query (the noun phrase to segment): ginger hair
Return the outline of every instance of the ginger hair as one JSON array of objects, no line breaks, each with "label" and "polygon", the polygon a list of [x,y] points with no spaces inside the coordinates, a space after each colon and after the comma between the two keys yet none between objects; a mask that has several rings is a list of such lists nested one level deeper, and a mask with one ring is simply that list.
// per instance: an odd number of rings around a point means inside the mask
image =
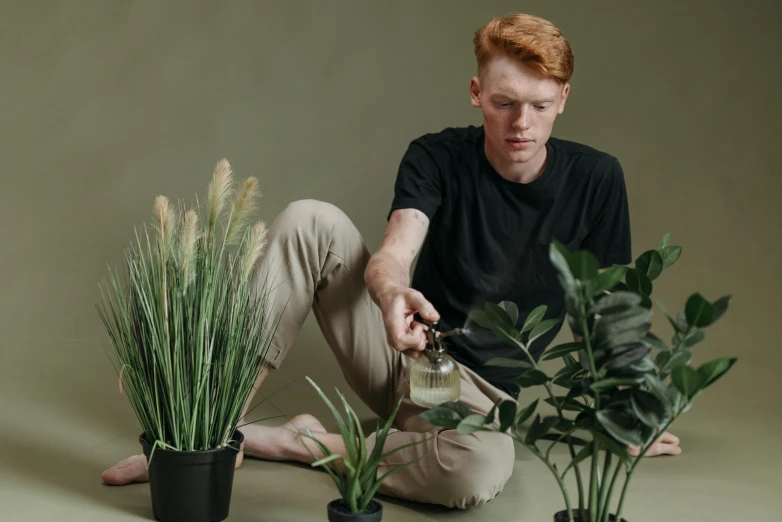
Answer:
[{"label": "ginger hair", "polygon": [[574,60],[570,46],[559,28],[547,20],[527,14],[514,14],[506,17],[492,19],[482,28],[476,31],[473,39],[479,74],[483,72],[489,61],[494,57],[503,55],[515,59],[564,84],[568,82],[573,74]]}]

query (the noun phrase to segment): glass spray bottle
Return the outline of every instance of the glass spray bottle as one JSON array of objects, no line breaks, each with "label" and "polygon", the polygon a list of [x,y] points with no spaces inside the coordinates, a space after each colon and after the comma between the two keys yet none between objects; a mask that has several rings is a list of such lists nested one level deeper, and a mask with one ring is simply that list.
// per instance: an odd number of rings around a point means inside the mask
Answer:
[{"label": "glass spray bottle", "polygon": [[464,333],[462,328],[455,329],[437,336],[436,331],[437,322],[426,321],[428,327],[426,347],[422,355],[412,361],[410,372],[410,388],[411,400],[417,405],[428,408],[437,406],[445,402],[458,401],[460,396],[460,374],[457,362],[447,353],[443,340],[451,335]]}]

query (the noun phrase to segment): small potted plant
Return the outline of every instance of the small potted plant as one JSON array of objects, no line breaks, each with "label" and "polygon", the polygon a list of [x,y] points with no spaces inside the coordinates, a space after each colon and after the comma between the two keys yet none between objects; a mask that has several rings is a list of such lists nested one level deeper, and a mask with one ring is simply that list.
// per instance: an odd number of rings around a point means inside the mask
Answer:
[{"label": "small potted plant", "polygon": [[233,190],[232,169],[224,159],[215,168],[202,217],[194,209],[174,208],[162,194],[155,199],[153,224],[142,231],[125,251],[125,277],[109,269],[108,281],[101,282],[102,301],[97,307],[111,341],[109,355],[119,376],[120,390],[125,392],[143,429],[139,441],[147,458],[153,513],[162,522],[206,522],[222,520],[228,517],[236,458],[243,435],[236,429],[247,397],[266,363],[265,358],[276,324],[269,312],[266,278],[255,269],[264,249],[266,229],[263,221],[247,226],[257,192],[257,179],[250,177],[242,184],[231,205]]},{"label": "small potted plant", "polygon": [[[313,441],[323,454],[321,458],[312,463],[311,467],[320,467],[328,473],[336,485],[341,497],[330,502],[327,506],[328,522],[381,522],[383,515],[383,505],[374,498],[379,487],[389,475],[417,461],[416,460],[399,465],[378,476],[378,466],[389,456],[403,449],[425,442],[427,438],[401,446],[383,454],[385,442],[403,399],[400,397],[393,411],[383,427],[377,426],[375,445],[369,453],[365,436],[359,418],[340,391],[336,391],[341,400],[345,413],[344,417],[318,386],[307,376],[308,380],[332,412],[343,440],[347,456],[333,453],[308,430],[299,434]],[[317,458],[312,450],[305,444],[313,458]]]},{"label": "small potted plant", "polygon": [[[483,430],[503,432],[514,438],[541,460],[553,474],[563,496],[565,510],[555,513],[554,522],[603,522],[625,520],[621,518],[630,480],[647,451],[681,414],[689,410],[697,397],[732,367],[737,358],[717,358],[692,368],[692,348],[706,338],[704,329],[716,322],[729,308],[730,295],[711,302],[698,293],[691,294],[675,319],[657,302],[673,329],[673,336],[669,344],[651,332],[653,280],[680,258],[682,248],[668,245],[670,234],[666,234],[654,249],[641,254],[632,267],[615,265],[601,272],[596,257],[587,251],[569,252],[559,241],[552,244],[549,255],[563,289],[568,321],[577,340],[545,350],[538,360],[529,353],[531,342],[560,323],[557,318],[545,319],[545,305],[532,310],[517,329],[518,309],[512,302],[486,303],[484,310],[471,311],[470,319],[519,349],[520,359],[492,359],[488,364],[520,369],[516,381],[521,388],[540,386],[545,390],[545,402],[554,408],[553,414],[536,413],[540,399],[524,406],[513,400],[499,401],[488,415],[475,414],[462,403],[452,401],[422,413],[422,417],[434,424],[467,433]],[[558,466],[550,453],[556,444],[566,444],[569,458],[565,466]],[[569,472],[575,474],[578,504],[574,506],[564,481]],[[540,362],[560,359],[564,364],[553,376],[545,372]],[[589,466],[584,478],[580,465],[585,462]],[[522,431],[522,424],[531,419],[529,427]],[[618,492],[618,503],[612,504]]]}]

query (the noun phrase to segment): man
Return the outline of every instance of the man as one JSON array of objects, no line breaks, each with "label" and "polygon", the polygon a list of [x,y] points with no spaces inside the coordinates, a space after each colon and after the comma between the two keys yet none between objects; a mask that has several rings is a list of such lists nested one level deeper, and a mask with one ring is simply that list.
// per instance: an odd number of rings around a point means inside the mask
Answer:
[{"label": "man", "polygon": [[[461,508],[483,504],[499,494],[513,471],[514,445],[507,435],[479,432],[468,436],[436,428],[418,418],[423,409],[409,401],[409,362],[425,348],[424,327],[418,318],[440,322],[443,330],[466,325],[468,311],[488,301],[512,300],[520,307],[520,323],[533,308],[546,303],[550,317],[564,317],[562,291],[548,257],[548,247],[555,237],[572,249],[584,248],[594,252],[603,267],[632,262],[628,203],[622,169],[615,157],[586,146],[550,137],[556,117],[564,111],[574,60],[568,43],[550,22],[525,14],[491,20],[474,38],[478,72],[469,85],[471,104],[483,111],[482,127],[451,128],[413,140],[400,164],[388,225],[378,252],[370,257],[361,235],[343,212],[326,202],[300,201],[289,205],[271,225],[262,273],[271,269],[282,284],[277,291],[277,303],[287,304],[269,356],[269,368],[278,369],[309,312],[313,311],[350,387],[381,417],[388,415],[400,393],[406,396],[384,450],[425,439],[429,440],[396,453],[385,465],[392,466],[420,458],[420,462],[390,475],[379,492],[411,500]],[[493,356],[520,357],[489,332],[473,329],[471,335],[451,337],[450,352],[460,364],[462,394],[460,400],[479,413],[487,413],[497,400],[515,398],[514,370],[482,365]],[[327,433],[317,419],[307,414],[294,417],[284,427],[243,426],[245,452],[267,459],[313,462],[305,441],[288,428],[310,428],[334,452],[345,452],[340,435]],[[104,480],[111,485],[146,479],[144,456],[135,456],[104,472]],[[679,454],[678,438],[665,433],[647,455]],[[531,350],[537,357],[558,333],[553,330],[535,342]],[[410,281],[411,266],[420,253],[414,276]]]}]

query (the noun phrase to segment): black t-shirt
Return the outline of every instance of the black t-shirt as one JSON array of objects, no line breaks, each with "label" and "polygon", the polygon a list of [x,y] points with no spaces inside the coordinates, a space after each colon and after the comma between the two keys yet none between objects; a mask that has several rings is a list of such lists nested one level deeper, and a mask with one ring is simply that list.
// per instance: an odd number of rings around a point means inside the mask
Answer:
[{"label": "black t-shirt", "polygon": [[[484,307],[485,302],[513,301],[519,308],[519,327],[536,305],[548,305],[547,318],[565,318],[563,292],[549,258],[549,246],[554,237],[572,250],[587,249],[598,257],[601,267],[631,263],[631,240],[628,201],[622,168],[615,157],[581,144],[552,137],[547,142],[547,161],[542,175],[527,185],[504,179],[491,165],[485,156],[483,127],[469,126],[425,135],[412,141],[400,164],[390,215],[396,209],[412,208],[420,210],[430,219],[429,230],[418,257],[411,284],[433,304],[441,316],[440,330],[465,326],[470,310]],[[502,341],[491,332],[476,325],[469,335],[452,336],[447,344],[450,354],[498,388],[514,395],[519,391],[513,380],[519,370],[483,365],[492,357],[504,357],[527,360],[520,350]],[[532,344],[531,352],[537,359],[560,330],[555,327]]]}]

